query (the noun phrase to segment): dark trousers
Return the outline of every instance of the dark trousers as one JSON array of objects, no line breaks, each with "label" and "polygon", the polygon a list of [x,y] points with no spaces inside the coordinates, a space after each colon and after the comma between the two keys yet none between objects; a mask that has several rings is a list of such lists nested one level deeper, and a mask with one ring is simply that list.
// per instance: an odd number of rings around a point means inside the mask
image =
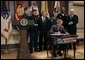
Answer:
[{"label": "dark trousers", "polygon": [[[71,35],[76,35],[77,31],[77,30],[76,26],[68,26],[68,33]],[[70,45],[69,43],[69,48],[72,49],[71,43]],[[79,41],[77,39],[77,44],[79,44]]]},{"label": "dark trousers", "polygon": [[[48,36],[47,31],[40,31],[39,40],[39,49],[42,50],[44,48],[45,51],[47,48],[47,42]],[[43,47],[42,48],[42,46],[43,46]]]},{"label": "dark trousers", "polygon": [[72,26],[68,26],[68,30],[67,30],[69,34],[74,35],[76,35],[77,31],[77,27],[73,25]]},{"label": "dark trousers", "polygon": [[37,46],[38,38],[38,32],[37,31],[35,32],[30,32],[30,51],[33,51],[33,47],[35,51],[37,50]]}]

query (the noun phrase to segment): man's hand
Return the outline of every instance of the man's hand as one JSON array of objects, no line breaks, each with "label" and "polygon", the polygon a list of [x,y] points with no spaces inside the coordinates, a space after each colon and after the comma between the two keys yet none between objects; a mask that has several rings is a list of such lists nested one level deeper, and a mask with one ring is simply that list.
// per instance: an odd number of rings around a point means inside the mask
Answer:
[{"label": "man's hand", "polygon": [[66,35],[69,35],[68,31],[67,33],[66,31]]},{"label": "man's hand", "polygon": [[61,34],[59,31],[57,32],[54,33],[56,34]]},{"label": "man's hand", "polygon": [[71,25],[73,24],[73,23],[72,21],[67,24]]},{"label": "man's hand", "polygon": [[34,24],[34,26],[38,26],[38,24]]}]

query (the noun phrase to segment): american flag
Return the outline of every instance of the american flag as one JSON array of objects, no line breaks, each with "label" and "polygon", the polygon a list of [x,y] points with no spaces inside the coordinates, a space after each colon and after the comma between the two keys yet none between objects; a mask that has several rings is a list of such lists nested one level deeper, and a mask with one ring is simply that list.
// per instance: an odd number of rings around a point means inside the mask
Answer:
[{"label": "american flag", "polygon": [[1,16],[1,34],[8,40],[12,31],[12,26],[11,19],[11,15],[9,15],[8,18],[3,18],[3,16]]},{"label": "american flag", "polygon": [[60,1],[55,1],[54,10],[57,11],[58,14],[60,11]]}]

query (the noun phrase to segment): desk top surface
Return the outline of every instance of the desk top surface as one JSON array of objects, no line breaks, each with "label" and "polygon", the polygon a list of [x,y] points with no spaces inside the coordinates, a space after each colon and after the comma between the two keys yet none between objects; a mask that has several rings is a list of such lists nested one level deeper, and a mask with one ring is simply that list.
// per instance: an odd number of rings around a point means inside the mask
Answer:
[{"label": "desk top surface", "polygon": [[62,37],[77,37],[79,35],[74,35],[62,34],[50,34],[50,36]]},{"label": "desk top surface", "polygon": [[49,34],[53,36],[59,36],[66,35],[68,34]]}]

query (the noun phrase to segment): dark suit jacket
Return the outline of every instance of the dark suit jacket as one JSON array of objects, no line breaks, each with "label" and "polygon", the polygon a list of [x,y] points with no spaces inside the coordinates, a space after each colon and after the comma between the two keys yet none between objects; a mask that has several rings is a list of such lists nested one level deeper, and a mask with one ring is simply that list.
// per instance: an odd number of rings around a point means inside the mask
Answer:
[{"label": "dark suit jacket", "polygon": [[39,28],[40,31],[49,31],[51,27],[51,20],[47,17],[44,18],[46,19],[43,23],[42,18],[43,17],[40,17]]},{"label": "dark suit jacket", "polygon": [[68,24],[68,32],[71,34],[76,34],[77,30],[78,17],[77,15],[73,15],[72,19],[69,14],[68,19],[67,23],[68,21],[68,23],[72,21],[74,23],[71,25]]},{"label": "dark suit jacket", "polygon": [[[30,20],[32,24],[29,29],[30,29],[30,32],[35,32],[39,30],[39,16],[30,16]],[[37,26],[34,25],[37,24]]]},{"label": "dark suit jacket", "polygon": [[63,20],[63,25],[66,30],[67,30],[67,15],[65,13],[64,16],[60,13],[57,15],[57,19],[58,18]]}]

